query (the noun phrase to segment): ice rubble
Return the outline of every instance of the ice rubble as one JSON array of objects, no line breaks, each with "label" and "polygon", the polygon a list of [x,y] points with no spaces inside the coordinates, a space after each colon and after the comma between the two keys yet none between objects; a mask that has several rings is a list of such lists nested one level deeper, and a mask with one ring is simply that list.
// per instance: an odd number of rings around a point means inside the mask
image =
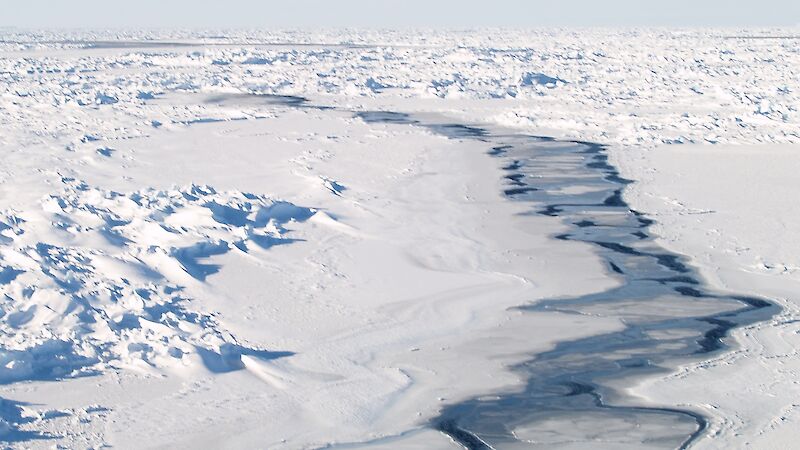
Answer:
[{"label": "ice rubble", "polygon": [[309,219],[316,211],[252,194],[237,192],[217,192],[211,187],[194,185],[166,191],[147,189],[127,194],[102,190],[65,177],[63,192],[42,198],[40,211],[6,212],[1,222],[3,246],[0,250],[0,292],[4,296],[0,321],[0,384],[27,379],[53,379],[90,373],[113,367],[127,367],[141,370],[149,366],[160,368],[189,364],[193,357],[214,371],[241,369],[240,355],[247,354],[269,359],[283,354],[245,346],[215,321],[214,313],[194,310],[184,287],[194,280],[202,280],[218,268],[203,261],[206,257],[232,251],[243,252],[292,242],[283,226],[289,222]]},{"label": "ice rubble", "polygon": [[[147,100],[167,92],[251,92],[337,98],[394,96],[403,98],[500,99],[507,101],[493,119],[499,123],[562,130],[566,135],[610,143],[633,145],[692,142],[799,142],[796,67],[800,66],[800,45],[796,39],[746,39],[745,35],[775,36],[789,34],[782,30],[586,30],[490,30],[451,32],[387,32],[349,31],[337,33],[263,32],[53,32],[6,32],[0,63],[2,125],[46,134],[75,131],[94,119],[98,109],[113,109],[118,127],[137,128],[135,117],[153,109],[168,116],[178,111],[153,105]],[[145,42],[137,47],[114,48],[114,39]],[[67,113],[57,125],[47,118],[55,112]]]},{"label": "ice rubble", "polygon": [[[33,146],[46,146],[72,164],[92,164],[97,155],[125,168],[127,161],[113,149],[118,141],[144,138],[160,127],[180,131],[191,123],[271,117],[276,106],[254,102],[181,101],[184,94],[267,94],[307,96],[320,104],[350,104],[385,99],[424,101],[430,109],[457,110],[460,101],[479,101],[493,111],[480,119],[536,130],[556,130],[560,135],[626,146],[650,146],[664,143],[799,142],[797,69],[800,65],[800,42],[795,39],[746,39],[730,35],[761,33],[767,37],[788,34],[782,30],[685,30],[491,30],[448,32],[361,31],[321,32],[208,31],[131,31],[119,32],[2,30],[0,48],[0,146],[20,153]],[[195,185],[167,190],[144,189],[134,192],[114,192],[64,176],[59,186],[32,209],[3,211],[0,221],[0,283],[4,313],[0,320],[0,383],[72,377],[118,368],[137,370],[178,370],[187,365],[221,373],[242,368],[242,355],[268,359],[285,355],[243,343],[217,322],[213,311],[197,310],[186,292],[218,269],[206,257],[228,253],[247,254],[292,241],[284,224],[309,219],[316,211],[259,195]],[[18,404],[2,399],[2,418],[20,424]],[[324,187],[335,195],[345,190],[341,184],[323,177]],[[0,433],[22,433],[0,420]],[[0,179],[8,182],[9,171],[0,160]]]}]

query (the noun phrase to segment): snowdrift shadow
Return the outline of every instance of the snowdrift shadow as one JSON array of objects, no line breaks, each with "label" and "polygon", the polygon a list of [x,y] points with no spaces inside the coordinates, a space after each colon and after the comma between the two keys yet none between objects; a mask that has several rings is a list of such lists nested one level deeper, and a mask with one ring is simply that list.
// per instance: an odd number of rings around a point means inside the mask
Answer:
[{"label": "snowdrift shadow", "polygon": [[[268,350],[257,346],[244,346],[220,324],[214,312],[203,312],[193,296],[204,290],[186,289],[184,278],[174,276],[181,271],[202,283],[222,267],[207,260],[236,248],[247,253],[249,243],[263,250],[303,240],[287,236],[293,225],[310,219],[317,211],[252,193],[219,192],[208,186],[193,185],[164,191],[147,189],[131,193],[105,191],[64,176],[64,191],[41,200],[41,211],[26,211],[40,223],[51,224],[63,241],[41,234],[17,217],[0,217],[4,240],[0,244],[17,257],[12,264],[0,255],[0,292],[6,299],[0,306],[0,333],[7,335],[14,344],[0,349],[0,385],[28,381],[53,381],[101,374],[106,371],[144,363],[157,370],[173,366],[182,367],[197,360],[215,374],[244,369],[243,355],[265,361],[291,356],[293,352]],[[18,430],[27,423],[11,402],[5,402],[0,425],[0,440],[26,441],[43,436]],[[199,359],[186,359],[193,352]],[[93,245],[107,241],[111,246]]]},{"label": "snowdrift shadow", "polygon": [[207,369],[214,373],[226,373],[245,369],[245,366],[241,359],[242,355],[251,356],[267,361],[295,355],[295,352],[256,350],[234,344],[226,344],[220,348],[220,352],[214,352],[201,347],[197,347],[197,351]]}]

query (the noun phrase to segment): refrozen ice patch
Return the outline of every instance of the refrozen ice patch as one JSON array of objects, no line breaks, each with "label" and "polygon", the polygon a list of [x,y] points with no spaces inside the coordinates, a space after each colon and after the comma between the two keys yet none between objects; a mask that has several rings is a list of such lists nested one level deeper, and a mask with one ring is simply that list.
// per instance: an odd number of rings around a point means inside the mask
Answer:
[{"label": "refrozen ice patch", "polygon": [[0,223],[0,334],[3,344],[0,350],[0,383],[39,379],[55,379],[91,374],[111,368],[130,368],[147,371],[202,363],[209,371],[220,372],[243,369],[242,354],[266,360],[291,354],[244,345],[221,325],[213,312],[199,311],[186,287],[200,283],[221,269],[208,259],[227,252],[250,252],[252,248],[264,249],[295,241],[287,236],[287,224],[308,219],[317,211],[258,195],[239,192],[218,192],[211,187],[194,185],[168,190],[146,189],[127,194],[103,190],[69,178],[63,178],[64,190],[41,200],[41,210],[5,215]]}]

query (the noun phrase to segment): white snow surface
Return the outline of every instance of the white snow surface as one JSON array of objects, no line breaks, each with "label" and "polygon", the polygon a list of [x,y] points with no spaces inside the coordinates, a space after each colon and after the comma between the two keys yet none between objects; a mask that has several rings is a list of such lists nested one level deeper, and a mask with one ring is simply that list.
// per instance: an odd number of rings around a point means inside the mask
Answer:
[{"label": "white snow surface", "polygon": [[662,244],[674,251],[690,255],[702,274],[716,287],[746,294],[767,296],[780,304],[783,311],[769,321],[754,324],[733,333],[739,344],[733,352],[683,368],[677,373],[663,379],[651,379],[633,390],[639,394],[656,402],[700,403],[712,420],[712,430],[723,439],[700,441],[698,448],[719,448],[722,441],[734,448],[793,448],[797,443],[800,406],[797,400],[800,395],[800,295],[800,236],[796,226],[800,219],[795,201],[800,197],[800,145],[672,146],[640,151],[630,149],[614,151],[614,159],[625,175],[636,176],[639,182],[627,190],[625,197],[636,208],[657,220],[658,224],[653,228]]},{"label": "white snow surface", "polygon": [[[623,324],[574,316],[520,314],[507,308],[545,298],[586,294],[614,286],[605,266],[585,245],[551,240],[564,226],[556,219],[519,214],[528,208],[503,200],[497,165],[477,142],[454,142],[424,130],[365,124],[342,110],[374,109],[437,112],[473,122],[515,127],[540,134],[612,144],[618,154],[649,148],[657,156],[665,144],[702,143],[707,146],[680,146],[688,160],[712,147],[718,160],[738,151],[761,155],[762,145],[736,150],[726,144],[800,144],[800,40],[786,37],[796,30],[698,30],[258,31],[34,31],[0,30],[0,374],[0,437],[11,445],[52,447],[142,446],[307,448],[383,438],[416,429],[400,439],[407,448],[452,448],[450,440],[423,427],[444,404],[518,383],[506,367],[560,341],[620,329]],[[793,355],[788,339],[795,315],[788,293],[794,284],[764,282],[752,293],[785,299],[786,314],[770,323],[738,335],[752,358],[744,367],[757,377]],[[721,271],[747,270],[755,276],[792,281],[800,264],[777,246],[745,254],[751,259],[711,258]],[[705,373],[726,375],[736,387],[749,381],[723,364],[691,368],[640,392],[657,402],[665,393],[689,395],[708,384]],[[719,412],[720,441],[741,443],[742,424],[720,425],[724,417],[747,422],[748,395],[728,395],[729,389],[702,392]],[[681,213],[661,223],[679,234],[667,244],[694,257],[713,253],[695,242],[709,231],[684,224],[695,216]],[[659,176],[633,193],[632,202],[647,211],[645,191],[688,205],[705,184],[702,172],[689,172],[697,191],[667,193]],[[769,240],[748,223],[718,220],[719,240],[751,248]],[[764,445],[785,442],[798,406],[765,402],[761,411],[780,432]],[[254,94],[302,96],[338,111],[268,104]],[[654,157],[629,163],[619,157],[627,176],[642,180],[652,167],[671,167],[672,160]],[[693,208],[750,217],[745,206],[710,202]],[[773,386],[777,397],[797,385],[789,375]],[[520,339],[520,329],[537,329],[540,339]]]},{"label": "white snow surface", "polygon": [[[143,98],[168,92],[244,92],[334,97],[328,101],[381,97],[452,99],[511,99],[507,106],[489,118],[501,124],[558,130],[560,135],[606,143],[652,146],[661,143],[800,142],[798,129],[800,40],[787,38],[799,34],[794,29],[644,30],[577,30],[394,31],[252,32],[5,32],[0,47],[0,107],[4,127],[23,128],[36,135],[81,135],[90,110],[102,107],[126,122],[126,129],[103,130],[104,137],[119,138],[142,132],[130,122],[148,119],[179,121],[191,116],[224,118],[258,115],[254,108],[221,111],[208,106],[167,109],[144,106]],[[120,48],[109,44],[116,40],[129,42],[145,41],[147,46]],[[58,122],[51,119],[55,110],[62,116]],[[184,46],[157,46],[160,41]]]}]

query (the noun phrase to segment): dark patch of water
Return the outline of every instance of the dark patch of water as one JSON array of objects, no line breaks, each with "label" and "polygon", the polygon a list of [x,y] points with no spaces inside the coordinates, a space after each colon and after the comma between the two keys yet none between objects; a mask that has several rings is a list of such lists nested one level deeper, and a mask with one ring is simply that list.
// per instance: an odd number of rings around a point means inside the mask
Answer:
[{"label": "dark patch of water", "polygon": [[[725,339],[731,329],[765,319],[777,313],[778,308],[765,300],[713,292],[683,257],[661,248],[646,231],[655,222],[628,206],[621,192],[631,181],[620,176],[602,146],[586,142],[559,142],[548,138],[519,135],[498,135],[477,127],[452,123],[431,123],[409,115],[383,111],[356,114],[367,122],[422,126],[453,139],[477,139],[491,144],[490,155],[508,160],[503,170],[515,172],[505,176],[510,186],[503,193],[514,201],[530,202],[534,213],[562,218],[574,231],[553,236],[559,240],[580,241],[592,246],[607,262],[611,273],[622,281],[621,287],[583,297],[547,300],[519,308],[524,311],[572,313],[617,318],[625,324],[624,330],[565,342],[510,368],[526,381],[524,389],[483,396],[446,406],[431,425],[468,449],[503,448],[529,444],[517,438],[517,427],[532,427],[540,432],[545,442],[588,446],[613,445],[615,441],[601,440],[607,424],[613,422],[618,445],[644,444],[682,449],[704,435],[709,423],[701,413],[691,409],[621,405],[605,399],[626,399],[625,394],[612,389],[603,380],[626,380],[668,373],[683,362],[703,359],[726,348]],[[582,431],[573,424],[582,417],[592,417],[594,422]],[[621,423],[630,427],[620,432]],[[571,191],[565,187],[585,188]]]},{"label": "dark patch of water", "polygon": [[387,111],[361,111],[355,113],[355,117],[359,118],[367,123],[377,123],[398,124],[409,125],[418,123],[417,121],[412,119],[410,115],[402,113]]},{"label": "dark patch of water", "polygon": [[[608,261],[610,272],[622,280],[623,286],[605,292],[577,298],[547,300],[519,309],[539,312],[552,311],[618,317],[627,325],[623,331],[560,343],[553,350],[536,355],[511,369],[527,380],[524,390],[479,397],[446,407],[432,425],[469,449],[487,445],[498,448],[524,444],[516,438],[515,428],[521,426],[535,427],[555,442],[598,446],[597,436],[602,436],[605,420],[612,419],[632,424],[626,445],[636,445],[636,427],[665,422],[673,426],[660,428],[664,433],[657,442],[667,448],[686,447],[705,433],[707,421],[699,412],[687,409],[622,406],[607,402],[605,398],[625,398],[624,394],[608,387],[602,380],[622,380],[667,373],[683,361],[700,359],[726,348],[725,339],[733,328],[768,318],[779,309],[765,300],[714,292],[701,284],[701,278],[683,257],[661,248],[647,232],[653,221],[629,207],[622,197],[623,187],[630,183],[610,164],[602,146],[584,142],[555,145],[553,140],[518,136],[497,136],[485,131],[474,135],[493,145],[491,155],[508,160],[515,173],[504,193],[513,200],[529,202],[538,214],[562,218],[575,231],[556,235],[555,239],[585,242]],[[588,414],[598,418],[596,428],[585,432],[573,429],[572,421]],[[563,187],[584,187],[573,194]]]},{"label": "dark patch of water", "polygon": [[287,95],[238,93],[237,94],[219,94],[205,99],[204,103],[208,104],[225,105],[240,105],[244,104],[253,105],[278,106],[295,107],[308,107],[308,99],[304,97]]}]

